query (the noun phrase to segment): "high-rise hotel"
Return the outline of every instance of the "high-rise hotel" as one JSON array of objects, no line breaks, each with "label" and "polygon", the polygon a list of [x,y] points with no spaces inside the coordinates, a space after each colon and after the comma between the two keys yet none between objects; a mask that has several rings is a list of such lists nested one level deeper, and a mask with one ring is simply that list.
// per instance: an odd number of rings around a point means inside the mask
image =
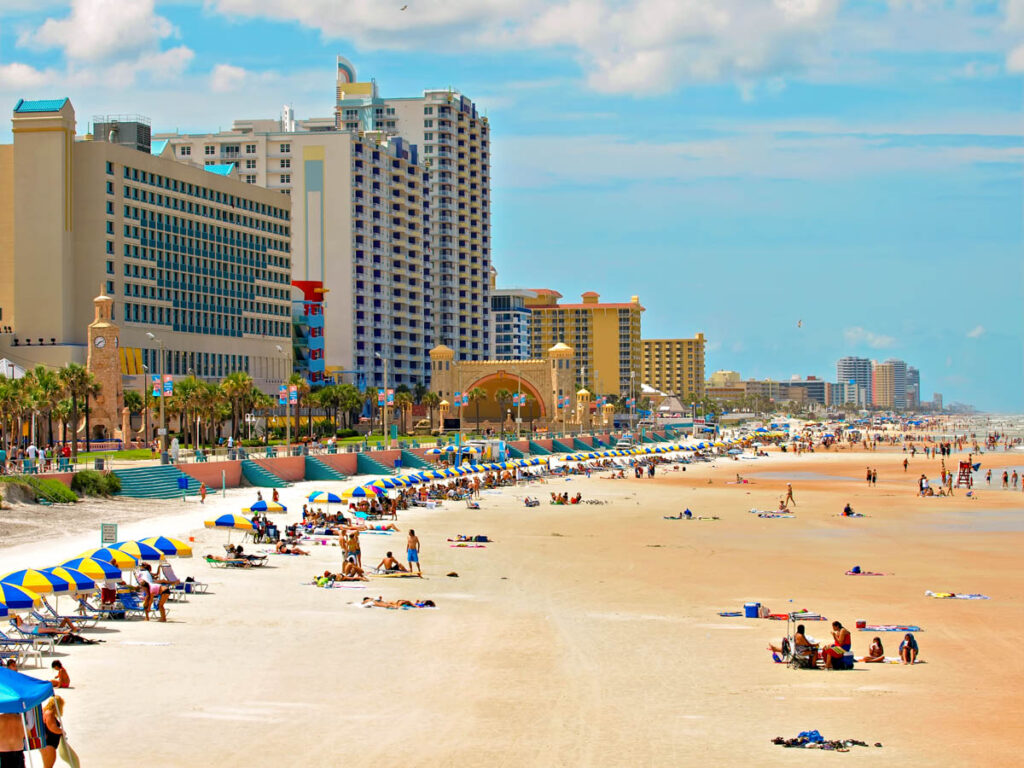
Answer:
[{"label": "high-rise hotel", "polygon": [[235,370],[248,371],[264,391],[273,391],[291,371],[291,201],[277,193],[241,182],[231,166],[192,167],[150,155],[150,125],[141,118],[96,118],[94,135],[77,138],[74,108],[68,99],[18,102],[13,111],[13,144],[0,147],[0,348],[0,354],[24,367],[86,361],[88,323],[93,319],[95,297],[102,293],[113,299],[113,320],[120,328],[121,373],[140,377],[161,372],[215,379]]},{"label": "high-rise hotel", "polygon": [[[327,378],[342,374],[362,385],[383,386],[386,362],[388,386],[429,382],[429,349],[441,342],[452,348],[460,359],[488,358],[490,244],[489,127],[470,100],[452,91],[426,91],[422,97],[382,99],[374,81],[358,81],[354,67],[338,57],[334,116],[298,120],[287,106],[278,120],[237,120],[230,131],[207,134],[158,134],[162,155],[196,165],[235,163],[241,180],[292,196],[293,280],[318,287],[324,301],[324,360]],[[297,345],[296,358],[300,362],[304,351]]]}]

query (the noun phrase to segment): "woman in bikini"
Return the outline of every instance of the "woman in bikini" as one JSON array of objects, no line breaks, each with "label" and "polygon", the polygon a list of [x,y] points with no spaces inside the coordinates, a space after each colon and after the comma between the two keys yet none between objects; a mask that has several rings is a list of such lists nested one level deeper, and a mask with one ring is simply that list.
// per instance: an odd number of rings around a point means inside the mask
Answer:
[{"label": "woman in bikini", "polygon": [[868,655],[862,658],[862,662],[869,663],[881,663],[885,661],[884,649],[880,637],[875,636],[868,650]]}]

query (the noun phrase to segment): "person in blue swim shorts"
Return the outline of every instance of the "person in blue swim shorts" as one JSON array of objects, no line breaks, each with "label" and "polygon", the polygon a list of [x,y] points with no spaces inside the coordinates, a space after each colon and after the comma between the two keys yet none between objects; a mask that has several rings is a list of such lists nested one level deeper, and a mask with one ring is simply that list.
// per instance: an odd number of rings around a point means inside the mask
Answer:
[{"label": "person in blue swim shorts", "polygon": [[410,571],[411,573],[414,563],[416,568],[417,573],[421,574],[421,570],[419,560],[420,542],[414,530],[410,529],[408,534],[407,543],[407,559]]}]

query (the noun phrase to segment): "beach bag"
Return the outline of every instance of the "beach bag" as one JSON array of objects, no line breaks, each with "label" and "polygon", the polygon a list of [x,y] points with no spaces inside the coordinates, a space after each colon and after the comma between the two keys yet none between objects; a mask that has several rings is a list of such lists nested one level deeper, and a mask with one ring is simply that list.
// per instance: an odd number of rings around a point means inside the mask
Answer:
[{"label": "beach bag", "polygon": [[80,762],[77,754],[70,745],[63,734],[57,748],[57,755],[72,768],[80,768]]}]

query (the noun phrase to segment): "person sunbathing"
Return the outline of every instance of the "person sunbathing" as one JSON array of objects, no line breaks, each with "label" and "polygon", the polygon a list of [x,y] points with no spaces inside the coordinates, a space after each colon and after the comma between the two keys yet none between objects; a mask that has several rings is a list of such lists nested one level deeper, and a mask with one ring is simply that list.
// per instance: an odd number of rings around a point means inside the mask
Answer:
[{"label": "person sunbathing", "polygon": [[869,647],[868,654],[860,660],[865,663],[881,663],[885,661],[884,649],[881,639],[876,636]]},{"label": "person sunbathing", "polygon": [[394,610],[405,608],[419,608],[436,607],[435,603],[431,600],[421,600],[411,601],[403,599],[395,601],[385,601],[380,595],[378,598],[364,597],[361,604],[365,606],[380,607]]},{"label": "person sunbathing", "polygon": [[392,552],[388,551],[385,556],[377,567],[377,571],[392,572],[408,572],[407,568],[394,558]]},{"label": "person sunbathing", "polygon": [[66,627],[73,626],[69,620],[64,618],[60,627],[52,627],[41,624],[30,624],[17,616],[12,616],[11,622],[22,634],[49,637],[53,637],[56,644],[93,644],[100,641],[90,640]]},{"label": "person sunbathing", "polygon": [[277,554],[294,555],[309,555],[310,553],[297,547],[290,547],[286,545],[284,541],[279,541],[274,549]]}]

